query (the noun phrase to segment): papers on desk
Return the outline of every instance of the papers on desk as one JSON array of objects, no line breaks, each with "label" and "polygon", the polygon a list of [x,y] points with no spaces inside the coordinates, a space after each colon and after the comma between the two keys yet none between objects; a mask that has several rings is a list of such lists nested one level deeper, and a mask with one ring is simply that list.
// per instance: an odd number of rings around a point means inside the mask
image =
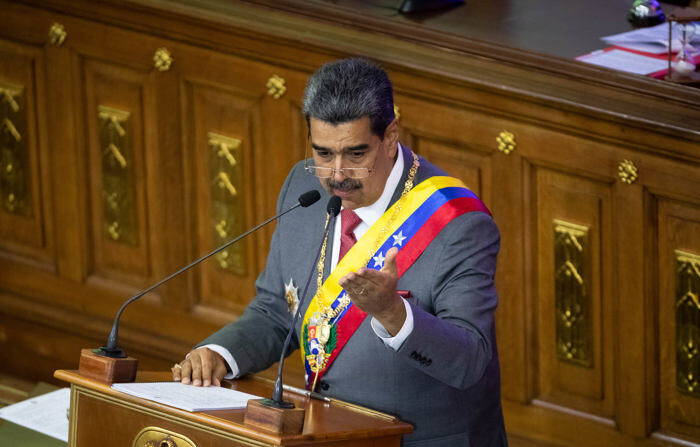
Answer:
[{"label": "papers on desk", "polygon": [[205,387],[197,387],[190,385],[185,385],[179,382],[156,382],[152,383],[121,383],[111,385],[112,389],[128,394],[145,399],[193,412],[214,410],[235,409],[245,408],[249,399],[260,399],[260,397],[230,389],[215,386]]},{"label": "papers on desk", "polygon": [[[669,45],[668,32],[669,23],[663,23],[653,27],[642,28],[627,32],[604,37],[600,38],[609,45],[625,46],[635,50],[659,54],[668,52]],[[681,47],[679,31],[673,30],[671,48],[673,53],[678,51]],[[700,44],[700,35],[695,34],[692,38],[690,43]]]},{"label": "papers on desk", "polygon": [[646,75],[658,72],[667,68],[668,64],[667,60],[654,58],[631,52],[618,49],[613,49],[608,51],[600,50],[578,58],[577,60],[596,65],[628,72],[638,74]]},{"label": "papers on desk", "polygon": [[68,411],[70,403],[70,388],[63,388],[58,390],[5,407],[0,409],[0,418],[68,443],[68,432],[69,428]]},{"label": "papers on desk", "polygon": [[[636,74],[646,75],[657,78],[663,78],[668,72],[668,53],[669,49],[668,22],[652,27],[644,28],[600,38],[606,43],[613,46],[593,52],[576,58],[577,60],[595,65]],[[700,46],[700,33],[695,33],[690,39],[690,43],[686,48],[689,60],[697,64],[700,59],[700,51],[693,51],[692,45]],[[680,31],[674,27],[672,36],[671,53],[677,52],[681,48]],[[700,24],[696,23],[696,28],[700,31]]]}]

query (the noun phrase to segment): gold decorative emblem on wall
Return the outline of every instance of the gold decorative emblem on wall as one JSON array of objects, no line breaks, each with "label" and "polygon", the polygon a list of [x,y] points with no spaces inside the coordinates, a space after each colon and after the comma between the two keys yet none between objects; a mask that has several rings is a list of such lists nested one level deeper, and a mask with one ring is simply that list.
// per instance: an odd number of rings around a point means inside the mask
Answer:
[{"label": "gold decorative emblem on wall", "polygon": [[131,160],[132,140],[129,112],[105,106],[98,106],[99,128],[99,140],[101,151],[102,179],[103,214],[103,232],[109,239],[133,245],[137,244],[138,237],[134,199],[133,173]]},{"label": "gold decorative emblem on wall", "polygon": [[29,158],[26,137],[26,108],[24,104],[23,87],[0,81],[0,197],[2,210],[16,215],[27,216],[32,216],[30,187]]},{"label": "gold decorative emblem on wall", "polygon": [[700,398],[700,262],[700,255],[689,253],[684,251],[676,250],[676,297],[675,301],[676,315],[676,386],[679,391]]},{"label": "gold decorative emblem on wall", "polygon": [[618,167],[618,174],[620,179],[623,183],[630,184],[634,183],[638,177],[638,169],[632,161],[628,160],[623,160]]},{"label": "gold decorative emblem on wall", "polygon": [[286,92],[286,83],[285,79],[275,74],[271,77],[270,77],[266,84],[267,94],[271,96],[275,99],[281,98]]},{"label": "gold decorative emblem on wall", "polygon": [[132,444],[132,447],[197,447],[195,443],[192,440],[185,436],[159,427],[151,426],[143,429],[136,435]]},{"label": "gold decorative emblem on wall", "polygon": [[[239,152],[242,140],[214,133],[208,133],[208,143],[210,150],[211,202],[212,242],[214,246],[220,246],[242,232],[243,225],[242,199],[239,195],[242,176],[239,160]],[[216,255],[217,262],[221,268],[232,274],[245,275],[245,252],[243,244],[234,244]]]},{"label": "gold decorative emblem on wall", "polygon": [[51,26],[48,34],[51,42],[55,46],[61,46],[65,41],[67,34],[63,25],[59,23],[55,23]]},{"label": "gold decorative emblem on wall", "polygon": [[557,355],[560,360],[588,367],[592,366],[592,343],[590,313],[589,258],[588,235],[589,229],[583,226],[555,219],[554,224],[555,299],[556,319],[556,345]]},{"label": "gold decorative emblem on wall", "polygon": [[154,67],[159,71],[164,72],[169,70],[172,65],[174,60],[170,52],[165,48],[160,48],[156,50],[153,59],[154,63]]},{"label": "gold decorative emblem on wall", "polygon": [[514,151],[516,147],[515,135],[512,133],[507,131],[503,131],[499,133],[497,138],[498,150],[502,152],[507,155]]}]

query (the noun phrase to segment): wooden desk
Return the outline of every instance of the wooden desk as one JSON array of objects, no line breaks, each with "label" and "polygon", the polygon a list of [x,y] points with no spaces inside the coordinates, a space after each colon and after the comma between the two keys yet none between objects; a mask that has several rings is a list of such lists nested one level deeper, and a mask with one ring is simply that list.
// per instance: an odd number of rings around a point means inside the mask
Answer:
[{"label": "wooden desk", "polygon": [[[222,410],[202,412],[190,412],[125,394],[114,390],[107,384],[81,376],[77,371],[57,370],[54,377],[71,383],[71,402],[69,446],[143,446],[147,443],[133,443],[146,428],[159,429],[161,439],[169,434],[176,447],[189,447],[185,439],[190,440],[197,447],[218,446],[300,446],[304,445],[323,446],[399,446],[403,434],[412,432],[412,426],[387,415],[359,407],[350,407],[320,401],[285,391],[285,398],[306,409],[303,433],[295,435],[280,435],[247,426],[243,423],[245,410]],[[272,386],[267,380],[248,378],[243,380],[227,381],[223,386],[261,396],[271,396]],[[170,374],[165,372],[144,372],[138,374],[137,381],[170,381]],[[162,442],[158,441],[153,445],[162,446]]]}]

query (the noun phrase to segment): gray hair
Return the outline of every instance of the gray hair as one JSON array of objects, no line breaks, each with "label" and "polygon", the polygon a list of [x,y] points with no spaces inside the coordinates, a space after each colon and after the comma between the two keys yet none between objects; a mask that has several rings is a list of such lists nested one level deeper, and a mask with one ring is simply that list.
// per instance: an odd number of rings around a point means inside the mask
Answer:
[{"label": "gray hair", "polygon": [[387,127],[395,117],[393,103],[393,88],[386,72],[373,62],[362,58],[352,58],[326,63],[311,76],[306,86],[303,104],[303,111],[308,124],[311,117],[334,125],[352,121],[368,116],[372,133],[382,138]]}]

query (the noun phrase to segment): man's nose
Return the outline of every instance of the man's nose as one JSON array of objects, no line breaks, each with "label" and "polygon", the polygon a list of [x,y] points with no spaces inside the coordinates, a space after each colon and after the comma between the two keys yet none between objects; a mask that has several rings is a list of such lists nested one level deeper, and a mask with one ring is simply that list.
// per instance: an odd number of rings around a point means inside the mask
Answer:
[{"label": "man's nose", "polygon": [[343,169],[343,157],[341,156],[336,156],[334,162],[334,166],[333,179],[338,182],[342,181],[346,178],[345,177]]}]

